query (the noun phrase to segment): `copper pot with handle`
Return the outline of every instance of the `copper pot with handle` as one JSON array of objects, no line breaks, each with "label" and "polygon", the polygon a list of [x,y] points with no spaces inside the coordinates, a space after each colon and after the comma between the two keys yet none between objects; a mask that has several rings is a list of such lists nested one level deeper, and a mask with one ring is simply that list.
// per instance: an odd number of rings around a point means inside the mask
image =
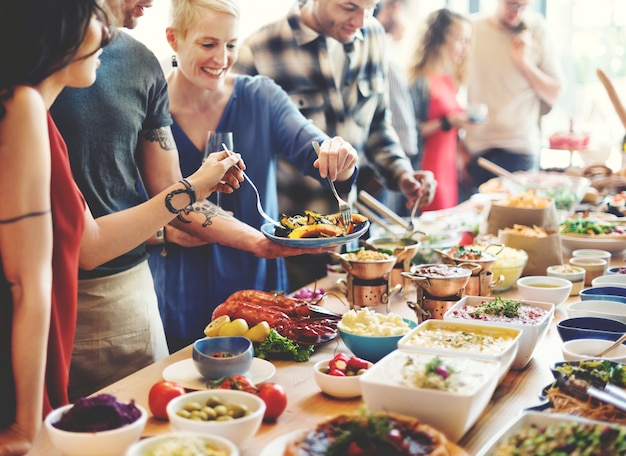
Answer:
[{"label": "copper pot with handle", "polygon": [[473,273],[480,271],[481,266],[477,264],[465,263],[456,266],[452,266],[445,264],[423,264],[412,267],[410,272],[403,272],[402,276],[410,279],[414,282],[415,286],[423,289],[430,295],[436,297],[445,297],[454,296],[466,287]]},{"label": "copper pot with handle", "polygon": [[471,246],[457,246],[442,250],[434,249],[442,257],[442,261],[447,264],[451,264],[460,265],[466,263],[479,264],[482,271],[489,272],[495,261],[498,254],[504,249],[505,245],[500,243],[488,244],[485,248],[479,248]]}]

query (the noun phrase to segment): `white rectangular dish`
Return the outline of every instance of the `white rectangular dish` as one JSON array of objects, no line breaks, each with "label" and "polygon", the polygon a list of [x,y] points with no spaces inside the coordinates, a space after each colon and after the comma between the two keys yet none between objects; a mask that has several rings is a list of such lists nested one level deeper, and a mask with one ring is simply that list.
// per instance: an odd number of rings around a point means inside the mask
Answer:
[{"label": "white rectangular dish", "polygon": [[[507,425],[484,446],[477,454],[477,456],[504,456],[514,454],[522,456],[527,456],[538,454],[537,449],[529,448],[524,452],[519,452],[513,453],[500,447],[504,444],[513,436],[530,426],[538,427],[543,441],[548,440],[550,436],[554,435],[552,432],[548,433],[542,432],[549,426],[563,425],[567,426],[581,424],[587,425],[616,426],[621,429],[621,439],[626,438],[626,428],[610,423],[598,421],[590,420],[576,416],[564,414],[530,411],[526,411],[521,413]],[[607,452],[606,454],[624,454],[617,452]],[[592,450],[589,454],[600,454]],[[575,454],[570,452],[558,454]],[[553,454],[552,452],[542,453],[543,454]],[[558,434],[564,434],[563,430]],[[518,446],[515,450],[521,450]]]},{"label": "white rectangular dish", "polygon": [[440,355],[412,350],[394,350],[361,375],[361,387],[363,399],[368,409],[372,412],[384,411],[413,416],[445,433],[451,441],[457,442],[476,421],[487,405],[496,387],[501,363],[493,360],[479,360],[457,355]]},{"label": "white rectangular dish", "polygon": [[449,321],[430,319],[424,321],[404,336],[398,343],[398,349],[413,350],[438,354],[453,354],[462,355],[478,359],[498,360],[501,364],[498,383],[502,381],[509,369],[517,353],[522,330],[516,328],[494,327],[465,322]]},{"label": "white rectangular dish", "polygon": [[502,301],[502,298],[496,297],[466,296],[461,299],[444,314],[444,321],[468,322],[486,326],[512,328],[522,330],[518,350],[511,366],[512,369],[522,369],[528,364],[537,345],[547,332],[554,315],[555,307],[553,303],[518,300],[507,300],[521,303],[524,314],[535,314],[536,319],[531,322],[513,318],[504,318],[497,320],[484,314],[472,317],[468,314],[473,312],[478,307],[485,304],[494,304]]}]

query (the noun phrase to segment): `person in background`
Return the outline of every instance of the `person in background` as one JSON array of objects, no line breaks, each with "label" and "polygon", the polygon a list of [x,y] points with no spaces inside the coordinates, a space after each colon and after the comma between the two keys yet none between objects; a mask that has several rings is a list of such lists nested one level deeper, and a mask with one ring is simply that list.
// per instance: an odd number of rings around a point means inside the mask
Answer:
[{"label": "person in background", "polygon": [[[418,133],[415,120],[413,103],[408,90],[408,83],[404,72],[404,68],[401,62],[402,51],[399,46],[404,36],[409,15],[408,6],[410,0],[381,0],[376,9],[374,15],[384,28],[387,38],[386,42],[389,58],[388,76],[389,88],[389,106],[391,113],[392,125],[397,134],[404,151],[411,161],[414,169],[419,169],[418,152]],[[407,199],[398,191],[387,191],[383,199],[384,203],[395,212],[400,215],[408,216],[411,212],[407,207]]]},{"label": "person in background", "polygon": [[187,207],[193,197],[203,198],[218,188],[232,192],[244,177],[234,165],[244,166],[238,157],[221,152],[210,157],[202,168],[185,182],[174,185],[139,207],[111,216],[94,219],[72,178],[65,145],[47,110],[65,86],[84,87],[94,83],[102,47],[109,41],[108,19],[97,0],[23,0],[19,2],[4,2],[0,8],[0,51],[12,63],[0,70],[0,187],[4,196],[0,208],[0,363],[0,455],[20,455],[27,454],[44,418],[52,409],[68,403],[69,360],[72,352],[77,296],[77,272],[79,265],[90,268],[115,256],[139,243],[152,232]]},{"label": "person in background", "polygon": [[[168,77],[170,108],[174,122],[172,128],[179,155],[183,176],[192,172],[200,165],[207,130],[232,131],[235,149],[245,157],[249,176],[258,188],[266,212],[278,220],[276,176],[276,157],[283,157],[304,174],[315,178],[326,185],[326,174],[336,181],[339,189],[348,192],[356,176],[357,151],[340,137],[330,139],[300,113],[283,90],[268,77],[231,74],[231,67],[237,61],[240,11],[237,0],[171,0],[171,19],[166,31],[167,40],[175,53],[176,65]],[[167,246],[167,254],[162,256],[158,245],[149,259],[159,300],[159,306],[170,348],[181,348],[201,337],[215,307],[236,291],[245,288],[289,291],[283,258],[265,259],[244,251],[214,244],[190,248],[177,245]],[[252,187],[246,184],[240,194],[221,197],[221,207],[242,222],[256,227],[266,223],[257,211],[255,196]],[[330,158],[328,172],[314,167],[317,157],[311,141],[325,142],[335,152]]]},{"label": "person in background", "polygon": [[241,46],[238,63],[234,67],[234,71],[246,74],[268,76],[281,86],[304,115],[329,136],[339,135],[349,141],[360,153],[359,187],[372,183],[362,180],[368,173],[361,168],[375,168],[375,174],[384,180],[388,188],[401,191],[407,199],[408,208],[418,199],[423,206],[432,200],[436,184],[431,173],[414,170],[399,141],[398,136],[391,124],[391,115],[388,107],[387,62],[385,55],[385,33],[379,22],[372,17],[378,0],[308,0],[301,5],[296,1],[287,16],[267,25],[250,35]]},{"label": "person in background", "polygon": [[476,158],[483,157],[512,172],[523,170],[537,169],[540,149],[540,115],[552,106],[558,98],[562,87],[560,68],[543,17],[526,11],[532,0],[498,0],[495,12],[491,15],[479,18],[473,22],[473,35],[469,58],[468,103],[485,103],[488,109],[487,122],[467,130],[464,144],[461,182],[465,198],[477,191],[478,186],[495,175],[479,166]]},{"label": "person in background", "polygon": [[433,173],[439,185],[439,190],[430,204],[422,209],[426,211],[445,209],[458,205],[457,150],[458,129],[468,125],[468,117],[457,100],[458,88],[465,83],[467,57],[471,31],[471,25],[465,17],[447,9],[441,9],[431,13],[427,18],[425,31],[415,51],[414,62],[409,69],[409,89],[415,110],[414,114],[423,146],[420,155],[421,167]]},{"label": "person in background", "polygon": [[[151,6],[151,0],[107,0],[106,4],[115,14],[113,20],[117,39],[103,50],[97,81],[86,89],[64,89],[51,108],[51,113],[67,143],[73,175],[95,217],[114,214],[140,204],[146,199],[140,189],[142,183],[151,198],[182,179],[177,153],[170,129],[171,120],[165,76],[154,54],[121,28],[134,29],[144,9]],[[145,243],[137,243],[100,267],[80,269],[77,327],[70,373],[70,400],[90,394],[169,354],[153,281],[148,263]],[[221,242],[269,256],[278,254],[276,246],[255,229],[234,227],[232,218],[200,198],[193,208],[179,214],[172,222],[186,231],[167,233],[168,240],[200,243]],[[158,229],[144,239],[156,239]]]},{"label": "person in background", "polygon": [[[372,15],[379,0],[296,0],[285,17],[266,25],[250,35],[241,46],[239,60],[232,70],[243,74],[268,76],[284,89],[303,115],[329,136],[339,135],[351,143],[359,153],[359,173],[356,190],[365,190],[379,200],[383,199],[384,189],[402,192],[410,209],[415,201],[420,206],[426,205],[434,195],[436,183],[431,173],[414,170],[391,123],[387,77],[388,62],[385,50],[385,33],[379,22]],[[332,262],[328,255],[305,258],[295,257],[287,259],[290,276],[304,284],[312,282],[325,274],[327,264]],[[294,170],[280,161],[279,189],[287,183],[293,183]],[[291,185],[289,195],[311,194],[310,188]],[[329,204],[335,205],[331,193],[327,191],[326,198]],[[310,207],[310,201],[301,200],[299,204]]]}]

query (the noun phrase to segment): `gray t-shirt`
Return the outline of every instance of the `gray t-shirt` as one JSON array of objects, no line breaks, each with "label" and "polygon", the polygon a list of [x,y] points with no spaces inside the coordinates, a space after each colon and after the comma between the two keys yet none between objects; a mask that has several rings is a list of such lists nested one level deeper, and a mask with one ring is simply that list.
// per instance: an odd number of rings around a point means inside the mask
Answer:
[{"label": "gray t-shirt", "polygon": [[[67,144],[73,175],[93,214],[97,217],[133,207],[144,201],[139,185],[136,156],[137,143],[141,131],[168,126],[172,123],[169,107],[166,79],[157,59],[149,49],[125,32],[120,31],[118,38],[105,48],[101,56],[95,84],[87,88],[74,89],[66,88],[57,99],[51,109],[52,116]],[[127,270],[147,258],[146,247],[142,245],[92,271],[80,271],[80,279],[106,276]]]}]

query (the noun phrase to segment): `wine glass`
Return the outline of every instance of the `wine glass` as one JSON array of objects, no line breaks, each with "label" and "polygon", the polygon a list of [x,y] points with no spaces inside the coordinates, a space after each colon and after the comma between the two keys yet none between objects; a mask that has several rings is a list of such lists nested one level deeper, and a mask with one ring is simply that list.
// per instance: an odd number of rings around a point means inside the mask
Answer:
[{"label": "wine glass", "polygon": [[[223,150],[223,143],[229,150],[233,151],[233,132],[208,131],[206,145],[204,151],[203,162],[207,158],[209,154],[215,152]],[[221,201],[221,192],[215,192],[215,201],[213,201],[219,208]]]}]

